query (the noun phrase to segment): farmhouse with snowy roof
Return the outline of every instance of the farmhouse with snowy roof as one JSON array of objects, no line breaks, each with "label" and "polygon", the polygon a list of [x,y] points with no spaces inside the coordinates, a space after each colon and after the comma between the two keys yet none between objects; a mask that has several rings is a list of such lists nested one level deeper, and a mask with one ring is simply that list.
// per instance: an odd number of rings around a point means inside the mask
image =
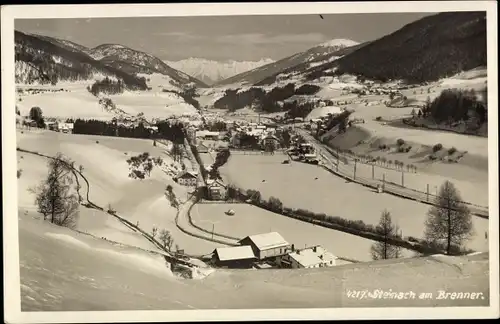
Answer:
[{"label": "farmhouse with snowy roof", "polygon": [[242,239],[238,243],[244,246],[250,246],[254,252],[255,256],[260,260],[268,259],[273,258],[278,258],[286,254],[291,251],[291,246],[279,233],[275,232],[268,233],[248,236]]},{"label": "farmhouse with snowy roof", "polygon": [[292,249],[294,250],[281,258],[281,267],[286,268],[311,268],[328,267],[335,266],[337,257],[332,254],[322,247],[320,245],[298,250]]},{"label": "farmhouse with snowy roof", "polygon": [[246,245],[244,246],[229,247],[223,248],[219,248],[215,249],[212,255],[212,263],[216,266],[220,267],[235,268],[251,268],[253,264],[257,259],[251,247]]}]

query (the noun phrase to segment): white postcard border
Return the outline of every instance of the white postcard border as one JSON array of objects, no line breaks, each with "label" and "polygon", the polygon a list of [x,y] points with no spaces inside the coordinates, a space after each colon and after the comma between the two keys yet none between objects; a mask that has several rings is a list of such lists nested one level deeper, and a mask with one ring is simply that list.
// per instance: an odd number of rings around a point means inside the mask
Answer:
[{"label": "white postcard border", "polygon": [[17,208],[17,193],[14,109],[9,109],[15,102],[14,65],[14,19],[43,18],[83,18],[118,17],[259,15],[323,14],[344,13],[474,11],[487,11],[488,99],[491,106],[498,107],[497,44],[497,1],[447,1],[377,2],[325,3],[248,3],[158,4],[67,5],[20,5],[2,6],[1,26],[2,38],[2,147],[4,246],[4,297],[5,323],[47,323],[92,322],[150,322],[191,321],[254,320],[348,319],[445,318],[497,318],[499,313],[498,228],[498,109],[489,109],[489,185],[490,231],[490,307],[405,308],[360,308],[232,310],[140,311],[78,312],[21,312],[20,291],[18,225]]}]

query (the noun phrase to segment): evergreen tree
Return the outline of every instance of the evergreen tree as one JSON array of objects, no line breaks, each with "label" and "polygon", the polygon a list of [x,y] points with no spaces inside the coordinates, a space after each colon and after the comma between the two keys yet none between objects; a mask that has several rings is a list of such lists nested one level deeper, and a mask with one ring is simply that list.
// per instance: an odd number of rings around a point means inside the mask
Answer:
[{"label": "evergreen tree", "polygon": [[453,248],[461,247],[464,241],[468,239],[472,234],[473,226],[470,212],[468,208],[462,201],[460,194],[451,181],[445,181],[440,188],[438,196],[435,199],[435,205],[430,208],[428,212],[428,217],[425,224],[425,236],[427,240],[432,243],[445,243],[447,255],[451,253]]},{"label": "evergreen tree", "polygon": [[401,255],[401,249],[399,246],[391,245],[388,240],[399,236],[397,227],[393,225],[390,213],[386,209],[382,213],[379,223],[375,229],[376,233],[381,236],[382,240],[374,243],[371,248],[371,252],[373,260],[386,259],[399,258]]},{"label": "evergreen tree", "polygon": [[70,227],[71,228],[75,227],[77,222],[79,201],[77,193],[73,187],[73,177],[71,161],[59,153],[56,157],[50,160],[48,164],[49,170],[47,177],[34,191],[36,195],[36,204],[40,213],[44,216],[44,220],[49,217],[50,222],[60,226]]}]

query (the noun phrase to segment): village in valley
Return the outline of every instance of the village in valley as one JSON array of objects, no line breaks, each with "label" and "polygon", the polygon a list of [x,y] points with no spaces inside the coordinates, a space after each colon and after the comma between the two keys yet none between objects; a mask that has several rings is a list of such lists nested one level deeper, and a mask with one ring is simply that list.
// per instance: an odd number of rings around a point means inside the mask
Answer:
[{"label": "village in valley", "polygon": [[[414,277],[429,277],[428,285],[446,284],[487,287],[485,274],[489,265],[488,110],[487,66],[478,53],[465,63],[429,68],[397,53],[405,50],[395,45],[399,68],[358,62],[389,55],[385,43],[412,39],[419,24],[449,28],[444,21],[431,15],[368,45],[338,38],[292,56],[207,84],[184,70],[176,70],[152,54],[115,44],[106,44],[91,48],[58,38],[16,31],[16,124],[18,215],[23,309],[31,310],[68,310],[61,300],[92,300],[96,289],[109,289],[120,300],[142,300],[145,309],[162,309],[277,307],[321,307],[350,306],[355,302],[330,294],[348,287],[368,286],[392,289],[396,277],[399,290],[415,288]],[[448,18],[471,29],[482,27],[479,13],[464,13]],[[99,303],[98,309],[121,309],[122,304],[113,300],[112,304]],[[484,301],[463,301],[464,305],[478,305]],[[384,301],[387,305],[398,306],[397,301]],[[56,273],[47,280],[45,271]],[[63,274],[77,272],[78,278]],[[46,290],[54,300],[43,297]]]}]

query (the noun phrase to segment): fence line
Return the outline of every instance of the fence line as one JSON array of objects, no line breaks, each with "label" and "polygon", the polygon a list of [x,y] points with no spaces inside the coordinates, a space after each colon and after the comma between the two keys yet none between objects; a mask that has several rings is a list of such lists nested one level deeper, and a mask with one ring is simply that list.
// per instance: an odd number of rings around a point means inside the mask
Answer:
[{"label": "fence line", "polygon": [[[198,267],[197,265],[181,259],[177,258],[171,254],[173,253],[165,249],[160,242],[159,242],[148,233],[143,230],[135,224],[132,223],[126,219],[116,214],[116,212],[107,210],[107,213],[113,216],[118,219],[121,223],[135,231],[139,231],[142,235],[144,237],[154,245],[168,255],[169,259],[178,263],[191,266]],[[86,207],[100,210],[106,212],[104,208],[90,201],[89,198],[90,185],[88,181],[84,175],[78,170],[71,165],[68,165],[72,170],[80,175],[87,185],[87,194],[86,192],[88,206]],[[17,147],[17,151],[40,156],[45,158],[52,159],[56,159],[56,158],[36,152],[23,149]],[[184,253],[179,253],[175,252],[179,255],[183,255],[190,258],[195,258],[197,257]],[[167,255],[161,254],[167,259]],[[177,222],[177,216],[176,219]]]},{"label": "fence line", "polygon": [[[375,189],[378,189],[378,185],[384,185],[384,192],[398,196],[403,198],[410,199],[431,205],[436,205],[432,200],[427,198],[432,196],[433,198],[437,196],[429,192],[425,192],[412,188],[404,186],[391,182],[378,179],[369,179],[357,176],[355,179],[353,175],[347,174],[349,173],[339,168],[339,161],[335,161],[335,163],[329,159],[327,159],[330,163],[335,164],[337,171],[323,165],[329,172],[350,181]],[[489,218],[488,206],[483,206],[464,201],[458,201],[458,202],[474,208],[471,212],[473,215],[487,219]],[[325,145],[321,144],[323,148],[336,159],[340,159],[345,165],[349,165],[347,158],[333,151],[332,149]],[[394,187],[407,190],[415,193],[416,197],[410,194],[406,194],[400,191],[396,191],[395,188],[387,188],[386,185],[391,185]],[[373,165],[373,167],[378,167],[380,166]],[[405,173],[404,170],[399,172]]]}]

